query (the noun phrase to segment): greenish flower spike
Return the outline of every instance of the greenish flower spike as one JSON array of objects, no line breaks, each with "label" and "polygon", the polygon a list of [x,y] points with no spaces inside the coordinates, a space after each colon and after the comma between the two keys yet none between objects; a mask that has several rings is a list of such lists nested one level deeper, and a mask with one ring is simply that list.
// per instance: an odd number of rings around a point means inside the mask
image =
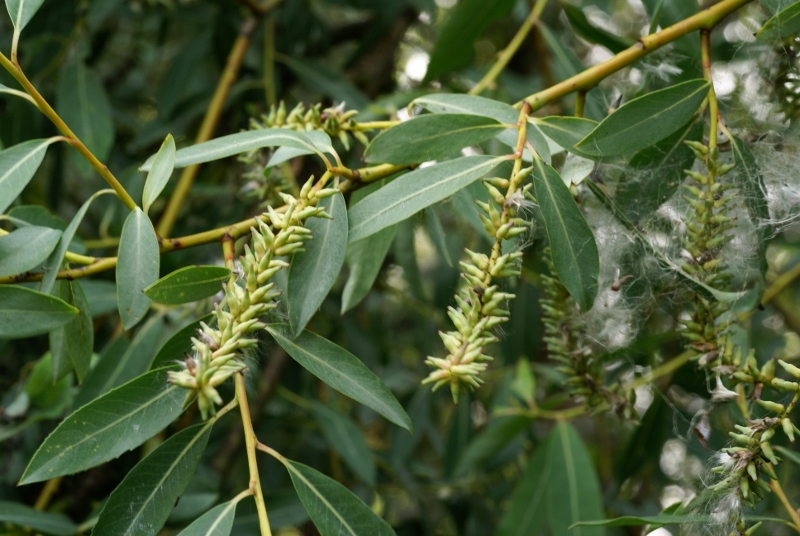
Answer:
[{"label": "greenish flower spike", "polygon": [[252,247],[246,245],[238,279],[224,286],[225,296],[221,303],[215,305],[215,328],[203,323],[192,341],[193,351],[191,356],[187,355],[182,371],[168,373],[170,382],[190,390],[188,397],[197,397],[199,408],[204,420],[215,413],[215,406],[223,404],[216,387],[245,368],[243,351],[257,346],[257,339],[246,336],[267,326],[260,320],[268,311],[277,307],[277,299],[281,293],[275,289],[275,283],[270,281],[275,274],[290,264],[278,258],[302,251],[303,243],[312,238],[309,230],[303,225],[310,217],[329,217],[317,204],[320,199],[338,193],[337,189],[314,189],[312,176],[303,187],[298,199],[286,194],[281,195],[287,207],[282,215],[270,207],[267,215],[272,226],[260,221],[252,229]]}]

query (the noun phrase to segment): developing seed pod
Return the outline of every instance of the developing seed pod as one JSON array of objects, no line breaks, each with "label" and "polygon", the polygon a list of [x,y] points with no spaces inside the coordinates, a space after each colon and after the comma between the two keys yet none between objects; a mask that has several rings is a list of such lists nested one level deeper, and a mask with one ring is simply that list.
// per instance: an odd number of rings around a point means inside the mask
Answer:
[{"label": "developing seed pod", "polygon": [[797,367],[782,360],[778,360],[778,362],[784,369],[788,373],[796,378],[800,378],[800,368]]}]

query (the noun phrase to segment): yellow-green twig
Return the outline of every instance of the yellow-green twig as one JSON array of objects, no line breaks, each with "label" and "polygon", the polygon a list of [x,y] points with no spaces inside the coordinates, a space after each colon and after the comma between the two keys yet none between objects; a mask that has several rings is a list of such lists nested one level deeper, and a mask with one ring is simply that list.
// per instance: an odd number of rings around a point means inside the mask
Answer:
[{"label": "yellow-green twig", "polygon": [[[609,59],[544,90],[528,96],[524,100],[530,104],[533,110],[537,110],[548,103],[572,93],[583,90],[588,91],[604,79],[648,54],[692,32],[703,29],[711,29],[727,16],[753,0],[722,0],[711,7],[703,10],[698,13],[663,30],[639,39],[636,44]],[[523,101],[514,105],[519,108]]]},{"label": "yellow-green twig", "polygon": [[481,79],[467,94],[478,95],[492,84],[506,66],[517,51],[530,31],[538,20],[540,15],[548,0],[537,0],[530,13],[505,49],[499,53],[497,59],[491,67]]},{"label": "yellow-green twig", "polygon": [[247,454],[250,479],[250,484],[249,488],[252,492],[256,503],[260,529],[262,536],[271,536],[271,531],[266,508],[260,483],[260,479],[256,456],[256,445],[258,442],[254,432],[250,415],[249,407],[243,374],[239,373],[235,375],[235,382],[236,398],[239,404],[241,413]]}]

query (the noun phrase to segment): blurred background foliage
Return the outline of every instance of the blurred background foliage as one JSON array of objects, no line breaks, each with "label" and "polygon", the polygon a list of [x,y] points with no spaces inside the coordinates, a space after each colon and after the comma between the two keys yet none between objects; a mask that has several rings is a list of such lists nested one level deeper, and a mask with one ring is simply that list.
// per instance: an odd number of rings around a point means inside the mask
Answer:
[{"label": "blurred background foliage", "polygon": [[[405,107],[413,98],[436,91],[464,92],[480,79],[520,26],[533,4],[518,0],[284,0],[261,16],[235,0],[49,0],[26,28],[20,61],[31,81],[131,192],[141,192],[144,175],[136,170],[170,132],[181,146],[192,144],[237,36],[251,32],[241,68],[228,96],[214,136],[243,130],[281,100],[290,111],[298,102],[358,110],[357,122],[406,117]],[[446,311],[458,281],[457,261],[465,248],[487,247],[470,201],[487,195],[478,184],[400,226],[373,289],[357,307],[340,315],[346,271],[309,327],[357,355],[388,384],[410,414],[415,430],[413,437],[318,383],[272,343],[265,342],[252,357],[252,405],[257,434],[287,456],[313,466],[345,483],[383,515],[399,534],[494,534],[529,460],[551,428],[552,421],[498,415],[498,411],[518,403],[519,362],[528,363],[536,378],[535,393],[543,408],[569,407],[560,375],[548,358],[541,319],[543,233],[536,233],[526,253],[509,324],[505,325],[484,387],[454,406],[449,393],[419,386],[428,371],[423,358],[441,353],[437,331],[447,327]],[[707,449],[693,434],[694,419],[707,405],[709,383],[690,364],[636,391],[637,419],[626,421],[609,412],[574,419],[600,481],[605,515],[652,514],[701,490],[714,452],[725,445],[736,415],[719,409]],[[774,47],[751,39],[768,12],[756,2],[719,26],[713,35],[714,74],[726,121],[754,145],[768,185],[778,185],[771,207],[780,224],[769,244],[767,282],[800,265],[796,183],[798,94],[797,42]],[[519,51],[485,96],[511,103],[610,57],[650,31],[684,19],[710,2],[641,0],[551,1]],[[87,395],[68,375],[54,387],[36,376],[47,357],[47,337],[0,343],[0,499],[34,504],[42,487],[14,487],[35,449],[65,413]],[[605,323],[587,334],[618,368],[607,372],[640,376],[684,352],[675,321],[683,308],[673,283],[637,263],[636,251],[624,252],[631,263],[603,267],[600,289],[612,287],[616,267],[633,276],[620,303],[604,303],[602,291],[595,308],[610,307]],[[204,165],[171,235],[182,236],[241,221],[260,212],[278,188],[289,188],[322,170],[313,159],[295,159],[264,172],[266,153]],[[11,221],[64,227],[79,206],[104,183],[66,144],[53,144],[39,173],[9,214]],[[149,320],[131,333],[119,333],[112,272],[83,280],[94,320],[96,360],[108,355],[151,355],[171,334],[210,310],[210,301],[174,308],[155,308]],[[698,35],[692,34],[612,76],[588,94],[585,116],[600,120],[617,101],[701,76]],[[228,415],[227,426],[215,427],[201,467],[164,530],[167,535],[240,489],[248,477],[238,422]],[[742,333],[762,362],[774,355],[792,359],[800,353],[800,285],[791,283],[772,301],[749,318]],[[128,470],[163,437],[103,466],[63,480],[51,503],[79,523],[90,518]],[[315,534],[285,472],[265,457],[261,469],[272,524],[288,533]],[[126,212],[114,198],[101,197],[92,205],[81,227],[79,249],[96,256],[112,255]],[[55,128],[25,100],[0,98],[0,141],[3,147],[57,134]],[[189,264],[221,263],[220,247],[208,245],[163,255],[162,275]],[[594,172],[607,177],[632,176],[633,191],[617,193],[631,211],[642,196],[655,193],[634,166],[603,165]],[[781,463],[778,476],[795,505],[800,494],[797,464]],[[256,518],[245,500],[236,519],[234,534],[257,534]],[[349,152],[336,141],[347,165],[359,168],[364,146],[351,138]],[[572,114],[573,96],[548,105],[536,115]],[[348,452],[350,433],[363,434],[371,456]],[[780,506],[772,495],[758,507],[761,513],[780,515]],[[85,83],[92,102],[79,102],[75,87]],[[150,211],[157,218],[176,180]],[[0,36],[11,36],[11,22],[0,16]],[[638,534],[637,529],[608,528],[606,534]],[[92,125],[80,125],[80,110],[90,110]],[[661,170],[679,182],[681,166]],[[14,80],[3,71],[0,83],[15,88]],[[587,216],[596,232],[605,222]]]}]

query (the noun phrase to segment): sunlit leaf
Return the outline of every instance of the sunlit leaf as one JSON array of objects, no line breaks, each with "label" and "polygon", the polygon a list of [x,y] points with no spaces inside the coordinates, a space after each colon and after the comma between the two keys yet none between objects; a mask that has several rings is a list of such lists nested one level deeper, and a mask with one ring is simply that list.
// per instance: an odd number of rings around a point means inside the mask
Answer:
[{"label": "sunlit leaf", "polygon": [[0,151],[0,213],[4,212],[20,194],[38,169],[45,155],[47,148],[54,141],[50,139],[38,139],[25,142]]},{"label": "sunlit leaf", "polygon": [[111,494],[103,509],[93,530],[94,534],[104,534],[148,536],[157,534],[173,510],[176,501],[185,490],[194,473],[207,444],[214,420],[196,425],[181,431],[167,440],[134,467]]},{"label": "sunlit leaf", "polygon": [[110,460],[138,446],[161,430],[180,415],[186,395],[185,389],[167,383],[167,374],[165,368],[145,374],[71,413],[41,444],[28,465],[19,483],[24,485],[86,470]]},{"label": "sunlit leaf", "polygon": [[344,197],[340,193],[324,199],[319,203],[333,219],[321,218],[311,218],[305,225],[311,231],[312,239],[304,244],[305,251],[294,254],[288,276],[288,286],[287,299],[290,324],[294,333],[298,335],[317,311],[333,286],[340,272],[345,259],[348,232],[347,213]]},{"label": "sunlit leaf", "polygon": [[42,5],[45,0],[6,0],[6,6],[16,32],[21,32]]},{"label": "sunlit leaf", "polygon": [[55,297],[23,287],[8,285],[0,285],[0,339],[13,339],[30,337],[57,329],[65,325],[78,315],[79,311],[74,307]]},{"label": "sunlit leaf", "polygon": [[383,229],[406,219],[423,209],[450,196],[470,183],[479,179],[505,159],[501,157],[481,156],[468,156],[416,170],[403,176],[370,195],[349,210],[349,241],[356,241],[376,233]]},{"label": "sunlit leaf", "polygon": [[[417,98],[411,103],[421,106],[430,111],[439,114],[443,113],[456,114],[471,114],[491,118],[503,124],[516,125],[520,115],[519,111],[508,104],[484,97],[460,94],[452,94],[438,93]],[[545,162],[550,162],[551,154],[546,140],[536,124],[529,122],[526,129],[527,140]],[[510,147],[515,148],[517,144],[518,130],[516,128],[503,130],[496,138]]]},{"label": "sunlit leaf", "polygon": [[34,269],[42,264],[56,247],[62,234],[61,231],[44,227],[30,226],[17,229],[10,233],[0,237],[0,276],[7,276],[21,274]]},{"label": "sunlit leaf", "polygon": [[526,536],[544,533],[548,523],[547,511],[549,507],[547,497],[554,487],[563,483],[552,481],[552,467],[548,455],[548,450],[545,444],[539,444],[519,479],[519,483],[511,498],[510,505],[501,519],[497,531],[497,536]]},{"label": "sunlit leaf", "polygon": [[652,92],[627,102],[601,122],[596,128],[577,144],[576,148],[587,154],[600,156],[632,154],[658,142],[678,130],[690,120],[707,96],[710,83],[704,80],[691,80],[664,89]]},{"label": "sunlit leaf", "polygon": [[164,141],[154,159],[152,165],[145,182],[142,199],[143,211],[147,214],[151,205],[158,197],[165,187],[171,176],[175,166],[175,155],[176,151],[174,139],[170,133]]},{"label": "sunlit leaf", "polygon": [[336,390],[374,410],[399,426],[411,431],[410,419],[397,400],[382,381],[351,353],[335,344],[309,331],[302,332],[298,338],[293,338],[287,325],[271,324],[266,329],[292,358],[314,375]]},{"label": "sunlit leaf", "polygon": [[142,210],[137,207],[127,217],[121,234],[116,275],[118,306],[124,329],[132,329],[145,315],[150,307],[150,299],[144,294],[144,290],[158,279],[160,259],[158,241],[152,223]]},{"label": "sunlit leaf", "polygon": [[[232,501],[228,501],[213,508],[198,518],[178,534],[178,536],[227,536],[231,533],[236,511],[237,502]],[[273,516],[270,514],[271,522]],[[272,514],[272,508],[269,513]]]},{"label": "sunlit leaf", "polygon": [[306,465],[282,458],[282,462],[289,472],[293,485],[321,536],[393,536],[395,533],[387,523],[373,512],[364,502],[339,483]]},{"label": "sunlit leaf", "polygon": [[541,162],[536,162],[533,183],[548,238],[554,266],[559,279],[585,313],[591,308],[598,291],[599,255],[594,236],[585,219],[564,182],[554,169]]},{"label": "sunlit leaf", "polygon": [[465,147],[477,144],[493,137],[507,128],[489,117],[450,113],[422,115],[401,123],[384,131],[374,138],[365,151],[365,158],[368,163],[412,164],[445,158]]},{"label": "sunlit leaf", "polygon": [[[175,156],[175,167],[180,168],[188,166],[217,160],[259,148],[285,146],[317,152],[316,146],[304,135],[287,129],[274,128],[268,129],[246,131],[228,135],[178,150]],[[156,156],[152,156],[140,167],[140,171],[149,171]]]},{"label": "sunlit leaf", "polygon": [[230,270],[224,267],[216,266],[187,266],[171,273],[145,288],[143,292],[150,299],[155,302],[169,304],[181,304],[193,302],[213,295],[222,290],[222,283],[228,280],[231,275]]}]

